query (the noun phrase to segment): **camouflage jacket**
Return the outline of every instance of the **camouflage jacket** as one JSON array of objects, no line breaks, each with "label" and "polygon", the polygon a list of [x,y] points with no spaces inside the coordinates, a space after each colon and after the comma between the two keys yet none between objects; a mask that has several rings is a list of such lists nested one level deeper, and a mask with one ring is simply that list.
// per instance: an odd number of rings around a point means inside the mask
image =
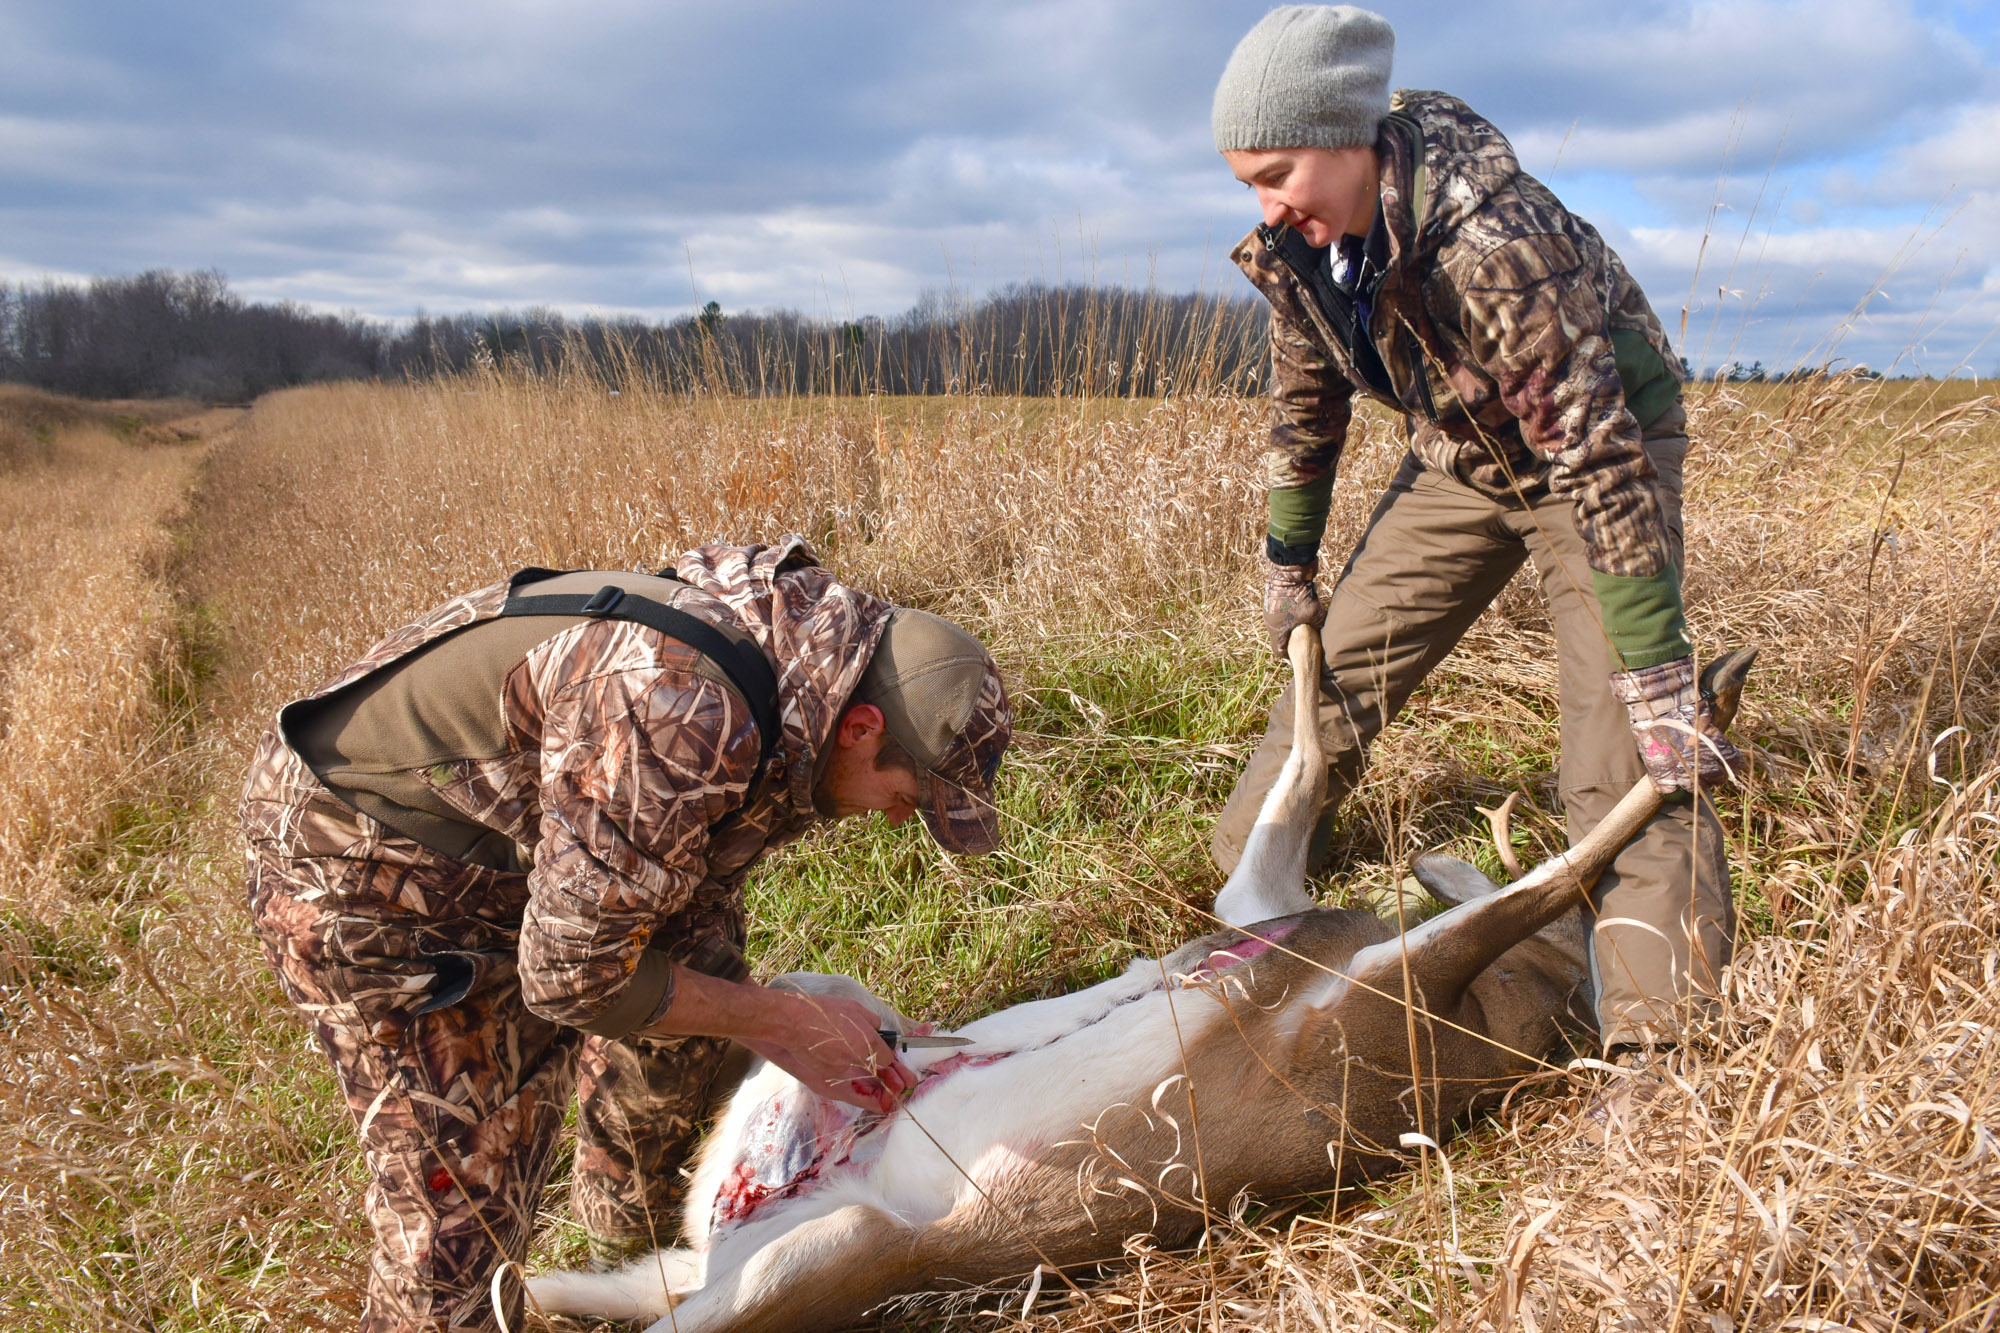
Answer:
[{"label": "camouflage jacket", "polygon": [[1425,464],[1496,497],[1545,488],[1572,499],[1594,572],[1645,584],[1624,597],[1671,597],[1673,624],[1680,624],[1678,583],[1640,429],[1679,400],[1679,364],[1643,292],[1599,234],[1521,168],[1506,137],[1459,100],[1440,93],[1402,90],[1379,138],[1381,212],[1370,245],[1382,272],[1364,332],[1346,338],[1323,251],[1311,250],[1291,228],[1257,228],[1231,255],[1272,306],[1272,422],[1266,459],[1272,496],[1272,558],[1301,564],[1317,550],[1356,390],[1387,404],[1410,423],[1413,450]]},{"label": "camouflage jacket", "polygon": [[[518,931],[518,966],[524,1000],[537,1014],[573,1026],[590,1026],[611,1007],[629,1008],[636,974],[650,974],[658,999],[629,1026],[640,1026],[672,1002],[662,960],[680,958],[718,918],[740,911],[741,882],[764,853],[799,837],[816,818],[814,789],[819,757],[893,610],[889,603],[836,582],[796,536],[775,547],[711,545],[683,555],[675,571],[689,585],[674,598],[680,610],[747,629],[778,671],[781,736],[755,791],[748,790],[760,756],[756,729],[742,697],[697,668],[695,650],[642,624],[596,619],[564,630],[536,646],[509,675],[500,703],[509,737],[508,754],[421,769],[424,782],[464,816],[532,849]],[[253,767],[243,812],[249,838],[285,844],[293,855],[356,855],[353,828],[373,821],[335,806],[287,751]],[[500,583],[457,598],[391,635],[312,697],[324,696],[462,627],[497,615],[508,588]],[[396,911],[421,919],[430,910],[415,883]],[[321,829],[299,811],[333,809]],[[321,799],[294,799],[310,787]]]}]

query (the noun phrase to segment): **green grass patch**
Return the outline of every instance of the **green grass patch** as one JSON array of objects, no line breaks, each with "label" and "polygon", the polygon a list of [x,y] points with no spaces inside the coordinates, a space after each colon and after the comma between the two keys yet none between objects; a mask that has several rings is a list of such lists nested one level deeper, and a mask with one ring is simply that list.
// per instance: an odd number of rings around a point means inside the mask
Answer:
[{"label": "green grass patch", "polygon": [[1268,688],[1275,670],[1159,639],[1114,642],[1038,662],[1016,683],[1017,743],[1003,772],[1001,809],[1006,838],[1002,850],[986,858],[950,857],[911,829],[891,829],[877,819],[826,827],[772,862],[751,887],[752,953],[765,971],[809,970],[854,974],[915,1016],[959,1023],[998,1007],[1093,984],[1141,953],[1163,952],[1210,925],[1201,911],[1220,883],[1205,851],[1212,811],[1227,794],[1244,755],[1256,697]]}]

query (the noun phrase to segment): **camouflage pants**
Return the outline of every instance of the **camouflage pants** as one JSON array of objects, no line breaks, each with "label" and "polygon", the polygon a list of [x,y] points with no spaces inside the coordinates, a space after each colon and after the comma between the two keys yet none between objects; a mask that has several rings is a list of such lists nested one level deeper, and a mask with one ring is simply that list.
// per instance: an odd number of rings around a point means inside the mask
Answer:
[{"label": "camouflage pants", "polygon": [[[497,1327],[488,1294],[494,1269],[525,1257],[573,1088],[582,1096],[571,1206],[588,1230],[612,1238],[670,1245],[676,1237],[679,1172],[727,1045],[707,1038],[612,1042],[538,1018],[522,1003],[513,954],[527,876],[465,865],[394,834],[328,795],[282,746],[266,740],[245,802],[250,910],[255,929],[288,997],[309,1022],[335,1072],[359,1132],[370,1178],[364,1205],[374,1237],[363,1330],[483,1330]],[[520,1328],[521,1285],[507,1281],[509,1327]]]}]

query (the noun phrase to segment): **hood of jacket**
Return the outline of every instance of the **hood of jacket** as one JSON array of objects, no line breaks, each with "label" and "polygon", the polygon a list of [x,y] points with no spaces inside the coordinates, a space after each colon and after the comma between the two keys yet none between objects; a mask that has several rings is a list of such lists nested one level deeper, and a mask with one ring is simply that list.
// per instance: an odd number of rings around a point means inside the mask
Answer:
[{"label": "hood of jacket", "polygon": [[811,810],[814,783],[824,763],[828,742],[871,657],[894,608],[893,604],[839,582],[821,565],[802,537],[788,534],[773,545],[709,545],[685,552],[674,568],[680,578],[722,603],[771,660],[779,676],[780,754],[786,765],[785,787],[789,803],[798,810]]},{"label": "hood of jacket", "polygon": [[1381,162],[1380,200],[1389,243],[1389,260],[1376,300],[1417,302],[1422,276],[1441,247],[1495,196],[1513,187],[1522,173],[1518,158],[1504,134],[1460,99],[1441,92],[1399,89],[1392,97],[1391,114],[1376,142]]},{"label": "hood of jacket", "polygon": [[[1400,114],[1414,120],[1422,131],[1424,180],[1421,192],[1423,213],[1415,234],[1415,254],[1421,257],[1500,192],[1513,185],[1522,172],[1518,157],[1504,134],[1455,96],[1435,91],[1399,90],[1392,99],[1392,116]],[[1403,135],[1385,133],[1385,208],[1389,191],[1393,191],[1402,208],[1390,211],[1392,238],[1408,249],[1411,239],[1408,226],[1417,164]]]}]

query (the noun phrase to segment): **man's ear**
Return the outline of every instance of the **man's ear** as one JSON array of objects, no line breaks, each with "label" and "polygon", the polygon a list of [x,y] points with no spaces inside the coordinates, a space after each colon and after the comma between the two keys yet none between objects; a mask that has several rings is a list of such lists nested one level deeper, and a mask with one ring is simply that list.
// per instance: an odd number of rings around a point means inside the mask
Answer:
[{"label": "man's ear", "polygon": [[841,748],[851,748],[885,732],[885,719],[880,709],[865,702],[852,703],[843,713],[836,727],[835,740]]}]

